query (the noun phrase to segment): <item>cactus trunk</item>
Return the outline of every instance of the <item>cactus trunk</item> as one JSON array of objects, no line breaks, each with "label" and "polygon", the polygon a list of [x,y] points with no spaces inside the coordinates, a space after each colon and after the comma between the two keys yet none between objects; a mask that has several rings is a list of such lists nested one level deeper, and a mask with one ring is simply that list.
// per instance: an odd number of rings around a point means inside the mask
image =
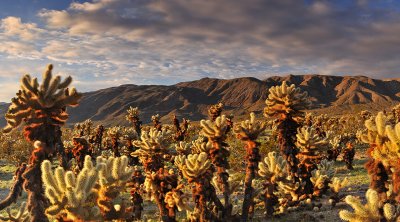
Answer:
[{"label": "cactus trunk", "polygon": [[250,216],[250,220],[252,219],[253,209],[250,210],[251,206],[255,205],[254,204],[253,201],[254,197],[254,193],[253,195],[254,190],[252,186],[252,182],[256,175],[256,173],[258,169],[258,164],[261,159],[257,145],[259,145],[255,142],[250,140],[248,140],[245,146],[246,150],[246,156],[247,164],[246,171],[245,184],[245,189],[243,205],[242,210],[242,221],[247,221],[249,218],[249,214]]},{"label": "cactus trunk", "polygon": [[290,116],[286,114],[285,118],[280,121],[278,127],[278,138],[280,150],[282,155],[288,163],[288,173],[294,178],[296,182],[300,180],[297,175],[299,161],[297,155],[299,152],[298,148],[296,148],[294,139],[296,135],[297,129],[300,125]]}]

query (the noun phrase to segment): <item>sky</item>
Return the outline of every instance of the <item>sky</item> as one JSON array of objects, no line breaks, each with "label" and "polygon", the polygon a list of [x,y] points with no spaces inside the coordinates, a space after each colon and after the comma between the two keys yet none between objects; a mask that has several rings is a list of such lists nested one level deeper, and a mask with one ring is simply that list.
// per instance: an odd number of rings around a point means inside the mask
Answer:
[{"label": "sky", "polygon": [[326,75],[363,75],[375,78],[400,78],[400,1],[396,0],[163,0],[94,0],[90,1],[50,0],[0,0],[0,101],[7,102],[14,96],[19,87],[19,79],[27,73],[39,78],[48,63],[54,64],[54,73],[63,76],[72,76],[74,80],[73,84],[78,90],[83,92],[125,84],[173,84],[178,82],[194,80],[206,77],[227,78],[250,76],[262,79],[276,75],[316,73]]}]

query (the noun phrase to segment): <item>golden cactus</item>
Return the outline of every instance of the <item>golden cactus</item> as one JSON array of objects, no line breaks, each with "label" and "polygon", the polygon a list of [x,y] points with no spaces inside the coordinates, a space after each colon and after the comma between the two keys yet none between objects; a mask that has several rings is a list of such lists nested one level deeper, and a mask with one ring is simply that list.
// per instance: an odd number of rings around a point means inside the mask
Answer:
[{"label": "golden cactus", "polygon": [[128,114],[124,117],[126,117],[126,120],[131,121],[135,120],[134,119],[139,117],[139,108],[137,107],[133,107],[131,105],[127,111]]},{"label": "golden cactus", "polygon": [[202,120],[201,119],[200,124],[202,127],[200,134],[206,137],[211,141],[217,141],[225,139],[226,135],[226,130],[228,126],[227,124],[227,120],[225,114],[221,116],[217,117],[213,123],[211,120]]},{"label": "golden cactus", "polygon": [[311,151],[311,150],[320,148],[326,145],[328,142],[325,138],[321,138],[316,132],[316,130],[312,127],[303,127],[299,129],[298,128],[298,133],[296,135],[297,139],[296,144],[302,151]]},{"label": "golden cactus", "polygon": [[94,193],[93,189],[97,181],[98,172],[102,169],[103,165],[98,165],[94,167],[89,155],[85,157],[84,167],[80,172],[77,177],[70,171],[65,172],[63,168],[59,167],[53,172],[51,168],[51,162],[47,160],[43,162],[41,167],[42,173],[42,179],[45,186],[45,193],[51,204],[46,210],[46,214],[54,219],[60,215],[65,215],[65,219],[74,220],[91,220],[100,218],[100,211],[97,206],[93,206],[89,203],[94,200],[91,197]]},{"label": "golden cactus", "polygon": [[325,159],[323,160],[321,160],[317,167],[321,174],[326,175],[329,179],[333,177],[335,173],[334,164],[334,162],[333,161],[329,161]]},{"label": "golden cactus", "polygon": [[372,116],[371,118],[365,121],[365,126],[367,129],[367,135],[361,135],[361,140],[365,143],[380,145],[382,145],[385,141],[385,137],[386,137],[385,133],[385,129],[387,121],[387,117],[382,113],[384,112],[379,112],[375,118],[374,120]]},{"label": "golden cactus", "polygon": [[164,152],[167,146],[168,142],[168,137],[171,133],[168,131],[162,130],[164,131],[159,131],[153,128],[149,130],[151,131],[144,131],[141,136],[141,140],[133,141],[133,145],[138,147],[141,148],[137,150],[130,155],[142,157],[143,156],[150,156],[156,153],[160,153]]},{"label": "golden cactus", "polygon": [[269,95],[266,101],[267,106],[264,110],[264,114],[267,116],[290,115],[298,115],[299,111],[304,110],[310,107],[311,102],[308,98],[308,94],[306,91],[302,92],[302,90],[293,84],[289,86],[287,85],[286,81],[283,81],[281,86],[274,86],[269,89]]},{"label": "golden cactus", "polygon": [[203,140],[205,139],[200,137],[196,140],[192,141],[192,147],[191,145],[192,151],[192,153],[197,154],[202,153],[200,152],[210,153],[208,152],[212,149],[212,145],[211,141],[206,142]]},{"label": "golden cactus", "polygon": [[263,158],[265,159],[259,163],[259,169],[258,173],[260,176],[268,179],[273,177],[274,178],[282,178],[286,177],[286,162],[283,158],[282,156],[275,152],[269,152],[267,156],[268,157]]},{"label": "golden cactus", "polygon": [[243,140],[254,140],[265,130],[266,126],[267,125],[263,122],[257,122],[256,119],[254,112],[250,113],[250,119],[248,120],[243,121],[239,124],[236,124],[234,128],[234,132],[236,133],[237,137]]},{"label": "golden cactus", "polygon": [[190,180],[195,180],[205,173],[207,172],[207,171],[211,166],[211,162],[208,158],[207,154],[203,152],[204,153],[196,154],[191,154],[185,159],[185,163],[181,169],[184,176],[185,177]]},{"label": "golden cactus", "polygon": [[[384,215],[381,215],[380,211],[381,205],[379,201],[378,193],[370,188],[366,193],[367,204],[363,205],[360,200],[360,199],[353,196],[347,196],[344,201],[351,206],[354,210],[354,212],[350,212],[346,210],[339,211],[339,215],[342,220],[353,222],[364,222],[362,221],[377,222],[381,221],[384,219]],[[389,215],[389,212],[384,213]],[[388,209],[390,207],[385,207]]]},{"label": "golden cactus", "polygon": [[[97,195],[97,203],[100,209],[102,215],[105,220],[125,219],[126,215],[125,203],[117,198],[125,188],[133,173],[133,168],[128,166],[128,156],[116,157],[110,157],[106,159],[99,156],[96,160],[97,166],[102,166],[98,173],[98,187],[96,187]],[[116,205],[120,206],[118,210],[114,206]]]},{"label": "golden cactus", "polygon": [[349,184],[349,181],[347,177],[342,180],[337,177],[334,177],[331,181],[331,183],[329,185],[332,191],[332,192],[337,193],[339,193],[340,190]]},{"label": "golden cactus", "polygon": [[283,181],[279,181],[278,184],[280,190],[285,194],[289,194],[292,198],[293,201],[297,201],[299,199],[298,190],[301,184],[298,182],[294,183],[291,181],[290,181],[286,183]]},{"label": "golden cactus", "polygon": [[21,90],[17,93],[17,97],[14,97],[6,115],[7,125],[4,129],[4,132],[9,132],[13,129],[19,126],[24,119],[27,120],[28,124],[33,123],[40,124],[45,122],[54,125],[61,125],[65,123],[68,118],[68,114],[63,110],[67,106],[74,106],[78,105],[78,102],[82,95],[77,92],[75,88],[68,89],[69,84],[72,82],[72,78],[68,77],[63,81],[61,81],[61,77],[57,76],[53,78],[52,73],[53,66],[49,65],[46,71],[43,75],[43,79],[42,84],[39,85],[37,78],[33,78],[28,74],[23,77],[21,81]]},{"label": "golden cactus", "polygon": [[6,216],[0,215],[0,220],[6,222],[25,222],[29,221],[29,214],[26,207],[26,202],[22,202],[19,208],[17,213],[14,215],[12,214],[11,209],[12,208],[7,208],[6,211],[7,215]]},{"label": "golden cactus", "polygon": [[175,144],[175,150],[178,152],[176,153],[187,155],[191,152],[191,144],[183,141],[178,142],[180,143]]},{"label": "golden cactus", "polygon": [[188,203],[189,201],[189,197],[179,190],[172,190],[174,191],[170,191],[165,195],[164,202],[171,208],[177,207],[178,211],[189,210],[193,210],[189,207]]}]

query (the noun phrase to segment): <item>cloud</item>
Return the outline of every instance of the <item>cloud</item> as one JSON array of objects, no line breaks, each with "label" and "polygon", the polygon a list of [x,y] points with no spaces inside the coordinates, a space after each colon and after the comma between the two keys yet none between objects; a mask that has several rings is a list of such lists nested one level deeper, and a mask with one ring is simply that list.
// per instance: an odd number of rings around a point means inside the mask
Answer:
[{"label": "cloud", "polygon": [[56,71],[68,75],[73,75],[77,85],[84,91],[127,83],[138,84],[171,84],[206,77],[217,77],[228,78],[244,76],[252,76],[264,78],[270,75],[315,73],[326,74],[367,75],[378,78],[398,76],[400,43],[400,16],[398,10],[387,2],[385,7],[376,7],[369,1],[362,0],[348,1],[344,4],[329,0],[311,0],[307,1],[289,0],[224,0],[214,1],[192,0],[171,0],[167,1],[145,0],[95,0],[83,3],[73,2],[67,8],[60,10],[43,9],[37,13],[43,23],[24,22],[16,16],[2,19],[0,30],[0,56],[3,60],[2,67],[12,69],[17,64],[30,68],[45,67],[46,62],[58,64]]},{"label": "cloud", "polygon": [[32,40],[37,38],[39,34],[39,33],[43,32],[43,30],[38,28],[36,24],[32,23],[23,23],[21,22],[21,18],[17,17],[13,17],[11,16],[0,20],[0,28],[3,32],[2,33],[7,36],[18,36],[20,39],[25,40]]}]

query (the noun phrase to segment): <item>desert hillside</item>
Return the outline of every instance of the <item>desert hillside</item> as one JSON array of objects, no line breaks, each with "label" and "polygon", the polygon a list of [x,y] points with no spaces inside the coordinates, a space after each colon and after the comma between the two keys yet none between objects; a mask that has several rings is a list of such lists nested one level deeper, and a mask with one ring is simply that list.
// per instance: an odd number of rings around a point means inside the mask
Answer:
[{"label": "desert hillside", "polygon": [[[165,120],[169,120],[172,113],[194,120],[198,120],[207,116],[207,107],[211,104],[221,102],[225,104],[225,111],[237,115],[241,115],[251,111],[259,112],[263,110],[265,100],[268,94],[268,88],[279,84],[285,80],[289,83],[293,83],[309,93],[313,101],[314,109],[323,112],[328,109],[343,112],[350,110],[380,108],[393,105],[400,101],[400,79],[381,80],[369,78],[364,76],[336,76],[314,75],[290,75],[281,77],[276,76],[261,80],[251,77],[231,79],[224,79],[204,78],[196,81],[184,82],[169,86],[155,85],[134,85],[130,84],[84,93],[80,106],[70,109],[70,124],[88,119],[106,124],[125,124],[124,117],[129,106],[138,106],[142,112],[141,117],[146,123],[152,115],[159,113]],[[2,116],[7,109],[8,104],[0,104],[0,112]],[[4,125],[6,120],[2,119],[0,124]]]}]

